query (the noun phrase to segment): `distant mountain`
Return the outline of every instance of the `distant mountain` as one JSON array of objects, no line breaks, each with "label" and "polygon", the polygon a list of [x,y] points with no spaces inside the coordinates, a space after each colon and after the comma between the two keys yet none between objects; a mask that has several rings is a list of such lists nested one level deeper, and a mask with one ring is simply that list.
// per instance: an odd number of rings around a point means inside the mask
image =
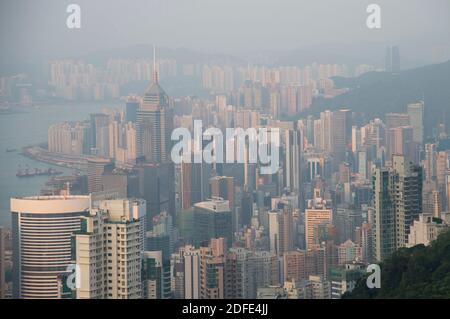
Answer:
[{"label": "distant mountain", "polygon": [[406,112],[408,103],[424,99],[425,103],[425,123],[428,133],[438,123],[446,122],[448,127],[450,123],[450,61],[446,62],[403,71],[398,74],[386,72],[373,72],[367,73],[357,78],[344,78],[340,77],[334,78],[336,86],[352,88],[349,92],[331,99],[320,98],[315,100],[312,106],[306,113],[311,114],[317,114],[325,109],[335,110],[344,107],[349,108],[355,112],[363,113],[370,117],[377,117],[384,119],[385,114],[391,112]]},{"label": "distant mountain", "polygon": [[368,289],[366,283],[366,278],[362,278],[351,293],[344,294],[343,299],[369,299],[380,298],[384,299],[397,298],[450,298],[450,231],[446,231],[438,236],[438,238],[428,246],[420,245],[410,248],[402,248],[381,264],[381,288]]}]

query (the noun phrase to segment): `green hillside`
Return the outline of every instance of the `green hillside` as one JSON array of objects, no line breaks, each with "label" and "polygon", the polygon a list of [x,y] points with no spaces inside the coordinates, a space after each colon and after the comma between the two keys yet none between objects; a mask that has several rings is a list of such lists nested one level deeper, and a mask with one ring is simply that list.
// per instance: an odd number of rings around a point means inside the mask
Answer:
[{"label": "green hillside", "polygon": [[394,74],[386,72],[373,72],[367,73],[357,78],[334,78],[336,86],[353,88],[350,92],[331,99],[320,98],[315,100],[312,106],[308,111],[309,114],[317,114],[325,109],[335,110],[343,107],[350,108],[353,112],[363,113],[371,118],[376,117],[383,119],[386,113],[393,112],[405,112],[407,104],[424,98],[426,107],[425,112],[425,122],[428,134],[437,123],[442,123],[444,114],[446,118],[447,128],[450,124],[450,61],[446,62],[404,71],[398,74]]},{"label": "green hillside", "polygon": [[366,279],[360,280],[352,293],[343,295],[343,298],[355,299],[368,298],[450,298],[450,231],[446,231],[439,236],[430,246],[419,245],[414,247],[401,249],[394,253],[391,257],[381,264],[381,289],[369,289],[366,285]]}]

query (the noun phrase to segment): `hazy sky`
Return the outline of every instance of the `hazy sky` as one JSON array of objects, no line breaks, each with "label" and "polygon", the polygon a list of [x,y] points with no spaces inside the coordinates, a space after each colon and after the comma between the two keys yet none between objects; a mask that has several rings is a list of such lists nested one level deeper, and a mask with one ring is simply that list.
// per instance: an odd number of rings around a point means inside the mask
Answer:
[{"label": "hazy sky", "polygon": [[[340,43],[344,44],[372,42],[407,44],[413,47],[431,46],[437,55],[449,54],[450,32],[450,1],[445,0],[257,0],[46,0],[1,0],[0,9],[1,58],[38,55],[53,56],[84,53],[99,50],[148,43],[175,48],[184,47],[202,51],[234,53],[252,50],[276,50],[297,48],[326,43]],[[366,26],[366,6],[371,3],[380,4],[382,11],[382,29],[370,31]],[[66,8],[71,2],[81,5],[81,30],[69,30],[66,26]]]}]

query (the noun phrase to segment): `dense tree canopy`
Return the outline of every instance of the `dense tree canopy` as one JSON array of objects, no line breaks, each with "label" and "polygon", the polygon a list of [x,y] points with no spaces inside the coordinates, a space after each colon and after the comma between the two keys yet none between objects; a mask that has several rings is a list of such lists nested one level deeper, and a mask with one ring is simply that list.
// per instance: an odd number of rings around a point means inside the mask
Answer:
[{"label": "dense tree canopy", "polygon": [[439,236],[430,246],[418,245],[411,248],[403,248],[399,250],[381,264],[381,288],[377,289],[369,289],[366,285],[366,277],[360,280],[352,293],[345,294],[342,298],[450,298],[450,231],[446,231]]}]

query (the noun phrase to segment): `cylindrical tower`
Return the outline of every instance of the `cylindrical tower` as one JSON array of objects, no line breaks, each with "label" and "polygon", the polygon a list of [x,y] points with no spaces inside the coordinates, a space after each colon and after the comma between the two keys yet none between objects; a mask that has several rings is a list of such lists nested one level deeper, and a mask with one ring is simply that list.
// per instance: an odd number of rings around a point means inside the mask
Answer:
[{"label": "cylindrical tower", "polygon": [[71,261],[71,235],[75,232],[80,230],[80,216],[87,215],[90,205],[90,196],[39,196],[37,197],[13,198],[11,200],[14,270],[13,275],[13,297],[29,299],[42,298],[58,298],[58,275],[66,270]]}]

